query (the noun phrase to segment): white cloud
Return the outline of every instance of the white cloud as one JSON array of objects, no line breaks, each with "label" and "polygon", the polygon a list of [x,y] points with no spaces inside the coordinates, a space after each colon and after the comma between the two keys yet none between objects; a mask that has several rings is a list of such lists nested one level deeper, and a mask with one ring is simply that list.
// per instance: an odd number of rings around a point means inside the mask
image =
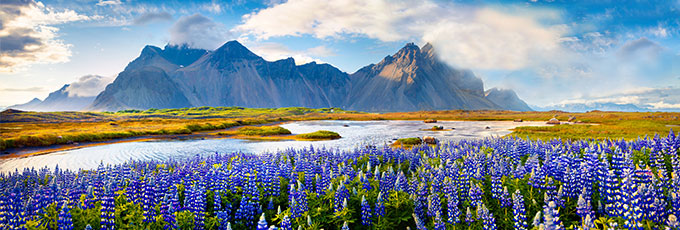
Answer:
[{"label": "white cloud", "polygon": [[79,78],[78,81],[71,83],[66,89],[70,97],[78,96],[83,97],[87,97],[96,96],[105,89],[105,87],[115,79],[112,77],[106,77],[95,75],[86,75]]},{"label": "white cloud", "polygon": [[324,61],[308,56],[310,54],[321,57],[334,55],[334,53],[330,50],[324,46],[319,46],[311,48],[306,50],[300,51],[292,51],[287,47],[279,43],[259,43],[261,44],[252,47],[253,52],[262,57],[268,61],[274,61],[284,59],[291,57],[295,60],[296,65],[300,65],[305,64],[310,62],[325,63]]},{"label": "white cloud", "polygon": [[654,109],[680,109],[680,103],[674,104],[665,103],[664,101],[658,101],[660,102],[652,103],[647,103]]},{"label": "white cloud", "polygon": [[100,6],[118,5],[120,5],[123,3],[119,0],[101,0],[95,5]]},{"label": "white cloud", "polygon": [[169,21],[173,19],[172,15],[167,12],[145,12],[134,19],[133,22],[134,25],[143,25],[155,22],[165,21]]},{"label": "white cloud", "polygon": [[656,36],[660,38],[664,38],[668,37],[669,31],[664,27],[660,25],[657,26],[657,27],[649,29],[649,33]]},{"label": "white cloud", "polygon": [[201,7],[205,10],[215,14],[218,14],[222,12],[222,8],[221,5],[214,2],[211,3],[203,5],[203,7]]},{"label": "white cloud", "polygon": [[72,10],[66,10],[58,12],[44,5],[40,2],[28,1],[23,1],[15,3],[0,4],[0,42],[0,72],[13,72],[24,68],[34,63],[58,63],[68,61],[71,55],[70,46],[72,46],[57,38],[59,29],[55,25],[71,22],[91,19],[91,17],[79,14]]},{"label": "white cloud", "polygon": [[359,35],[384,41],[420,40],[433,43],[442,59],[451,65],[480,69],[519,69],[530,65],[537,60],[544,60],[548,54],[561,53],[560,40],[566,29],[558,26],[545,26],[539,23],[537,17],[556,17],[553,13],[535,13],[509,14],[489,8],[477,9],[445,3],[436,3],[432,1],[343,0],[333,1],[292,0],[244,16],[244,21],[235,30],[262,40],[273,37],[311,35],[318,38],[340,38]]},{"label": "white cloud", "polygon": [[178,45],[187,44],[191,47],[196,48],[201,48],[211,50],[215,49],[221,45],[232,36],[223,24],[218,23],[198,13],[193,15],[180,17],[170,29],[170,43]]}]

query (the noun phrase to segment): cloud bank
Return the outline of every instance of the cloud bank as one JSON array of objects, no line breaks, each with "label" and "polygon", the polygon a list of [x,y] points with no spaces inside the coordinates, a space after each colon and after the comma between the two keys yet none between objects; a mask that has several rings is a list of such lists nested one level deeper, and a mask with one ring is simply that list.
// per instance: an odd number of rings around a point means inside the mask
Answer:
[{"label": "cloud bank", "polygon": [[65,90],[69,95],[69,97],[89,97],[96,96],[105,89],[106,86],[115,79],[112,77],[106,77],[95,75],[86,75],[81,77],[75,82],[71,83]]},{"label": "cloud bank", "polygon": [[177,45],[186,44],[193,48],[199,48],[213,50],[217,48],[232,36],[231,35],[224,25],[215,22],[209,18],[197,13],[192,15],[179,18],[170,29],[170,44]]},{"label": "cloud bank", "polygon": [[563,52],[560,48],[561,37],[565,31],[562,27],[542,25],[539,21],[545,17],[557,17],[550,11],[536,13],[532,12],[521,15],[511,14],[488,8],[473,8],[451,4],[430,1],[344,0],[332,1],[292,0],[243,16],[243,23],[234,30],[264,41],[273,37],[311,35],[319,39],[334,38],[339,39],[358,35],[386,42],[413,40],[432,43],[442,59],[451,65],[477,69],[498,69],[515,70],[530,66],[541,56],[552,53]]},{"label": "cloud bank", "polygon": [[58,38],[58,29],[56,25],[77,21],[89,20],[90,17],[76,13],[75,11],[67,10],[57,12],[39,2],[31,1],[13,0],[4,1],[0,6],[0,72],[13,72],[35,63],[59,63],[68,61],[71,55],[70,46]]}]

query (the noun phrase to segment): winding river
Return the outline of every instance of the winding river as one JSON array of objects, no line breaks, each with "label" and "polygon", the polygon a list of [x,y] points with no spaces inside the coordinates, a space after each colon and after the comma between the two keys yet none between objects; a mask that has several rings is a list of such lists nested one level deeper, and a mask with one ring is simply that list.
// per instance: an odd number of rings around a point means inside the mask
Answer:
[{"label": "winding river", "polygon": [[[293,134],[306,133],[321,130],[328,130],[340,133],[342,139],[323,141],[258,141],[222,138],[223,139],[158,140],[116,143],[93,146],[33,156],[0,160],[0,172],[9,172],[26,168],[40,168],[44,167],[53,168],[58,165],[62,169],[89,169],[96,168],[100,163],[109,164],[116,164],[131,160],[154,160],[179,159],[201,154],[209,154],[239,151],[255,153],[274,152],[291,148],[299,149],[311,146],[318,148],[322,147],[340,150],[348,150],[367,145],[383,146],[390,143],[398,138],[432,136],[444,142],[464,139],[494,137],[502,136],[512,133],[510,129],[520,126],[543,126],[545,122],[526,122],[518,123],[510,121],[440,121],[435,124],[427,124],[419,121],[302,121],[283,124],[281,126],[290,130]],[[442,126],[446,129],[456,128],[450,131],[423,131],[433,125]]]}]

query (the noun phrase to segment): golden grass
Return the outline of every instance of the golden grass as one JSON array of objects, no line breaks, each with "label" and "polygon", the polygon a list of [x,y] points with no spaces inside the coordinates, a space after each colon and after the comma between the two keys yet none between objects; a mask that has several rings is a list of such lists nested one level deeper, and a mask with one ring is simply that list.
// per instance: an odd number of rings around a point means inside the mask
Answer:
[{"label": "golden grass", "polygon": [[527,137],[534,139],[544,139],[557,138],[577,140],[582,139],[624,138],[629,139],[657,134],[665,135],[675,126],[680,125],[680,113],[660,112],[642,112],[638,113],[620,112],[604,112],[596,111],[584,113],[572,113],[556,111],[544,112],[478,111],[434,111],[391,113],[361,113],[331,109],[286,108],[274,109],[251,109],[235,107],[200,107],[198,108],[163,110],[131,111],[116,113],[72,112],[43,113],[37,112],[18,112],[8,116],[3,114],[0,125],[0,150],[17,147],[42,146],[75,142],[91,142],[141,136],[188,134],[205,131],[218,130],[239,126],[287,121],[316,120],[425,120],[430,119],[443,120],[510,121],[517,119],[528,121],[546,121],[555,116],[561,121],[565,121],[572,115],[579,121],[598,125],[562,125],[543,127],[517,127],[510,136]]}]

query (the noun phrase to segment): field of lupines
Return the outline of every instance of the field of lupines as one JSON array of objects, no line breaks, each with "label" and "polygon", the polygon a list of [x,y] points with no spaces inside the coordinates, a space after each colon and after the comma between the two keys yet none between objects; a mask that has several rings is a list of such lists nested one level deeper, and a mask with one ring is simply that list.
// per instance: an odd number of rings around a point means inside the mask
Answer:
[{"label": "field of lupines", "polygon": [[254,154],[234,153],[199,156],[184,160],[131,162],[120,165],[103,165],[95,170],[74,172],[57,169],[24,170],[0,176],[0,229],[322,229],[629,229],[678,229],[680,212],[680,160],[678,153],[680,138],[671,132],[668,136],[625,141],[608,140],[597,142],[530,141],[512,138],[469,140],[432,146],[417,146],[411,149],[367,148],[344,152],[315,148],[283,151],[275,154]]}]

